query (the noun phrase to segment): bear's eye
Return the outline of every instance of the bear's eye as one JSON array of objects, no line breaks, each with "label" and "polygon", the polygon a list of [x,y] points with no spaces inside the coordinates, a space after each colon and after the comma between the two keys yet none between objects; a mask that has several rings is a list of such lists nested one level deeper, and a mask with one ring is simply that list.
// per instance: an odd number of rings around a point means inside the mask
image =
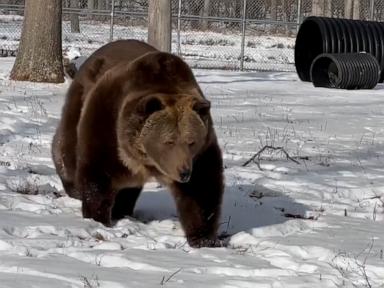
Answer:
[{"label": "bear's eye", "polygon": [[195,142],[193,141],[191,141],[188,143],[189,147],[193,147],[195,144]]},{"label": "bear's eye", "polygon": [[172,140],[168,140],[163,143],[169,146],[172,146],[176,143]]},{"label": "bear's eye", "polygon": [[200,116],[207,116],[209,112],[210,108],[210,103],[209,101],[205,101],[203,102],[199,102],[194,105],[193,110],[197,112]]},{"label": "bear's eye", "polygon": [[149,115],[155,112],[163,109],[164,107],[160,100],[158,98],[154,97],[153,97],[149,99],[144,103],[143,111],[145,115]]}]

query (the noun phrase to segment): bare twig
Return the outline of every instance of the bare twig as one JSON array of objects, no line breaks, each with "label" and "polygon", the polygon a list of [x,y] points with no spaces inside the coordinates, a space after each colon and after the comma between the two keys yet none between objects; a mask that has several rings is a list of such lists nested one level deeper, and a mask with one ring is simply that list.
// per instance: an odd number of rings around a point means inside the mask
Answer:
[{"label": "bare twig", "polygon": [[384,199],[381,198],[384,196],[376,195],[375,193],[375,196],[365,198],[361,199],[364,201],[365,200],[372,200],[377,199],[382,203],[384,204]]},{"label": "bare twig", "polygon": [[376,210],[377,206],[377,203],[375,203],[373,211],[373,221],[376,221],[376,217],[377,215],[376,216],[377,212],[377,208]]},{"label": "bare twig", "polygon": [[[366,282],[366,286],[369,288],[372,288],[372,286],[369,280],[369,278],[366,271],[366,262],[373,248],[374,244],[374,239],[372,239],[370,245],[369,243],[367,255],[364,259],[362,263],[359,262],[357,258],[355,259],[356,263],[356,265],[360,268],[362,275],[364,278]],[[365,248],[364,251],[366,250]]]},{"label": "bare twig", "polygon": [[227,221],[225,221],[221,223],[219,223],[220,226],[226,224],[226,230],[222,233],[226,235],[227,235],[228,229],[229,231],[229,227],[231,220],[231,216],[229,216]]},{"label": "bare twig", "polygon": [[166,279],[164,275],[162,279],[161,281],[160,284],[162,286],[164,285],[178,273],[183,269],[181,268],[180,268],[173,273],[167,278]]},{"label": "bare twig", "polygon": [[284,148],[285,147],[276,147],[269,145],[265,145],[265,146],[260,149],[260,150],[244,163],[243,162],[242,167],[245,167],[252,162],[256,163],[256,164],[260,170],[262,170],[260,166],[260,158],[262,153],[267,150],[279,151],[283,153],[286,157],[289,160],[299,165],[301,163],[299,162],[288,154]]},{"label": "bare twig", "polygon": [[80,278],[82,281],[84,286],[82,287],[87,288],[96,288],[100,287],[100,283],[98,278],[96,274],[96,277],[95,275],[93,281],[92,279],[90,280],[85,276],[81,275]]},{"label": "bare twig", "polygon": [[93,288],[93,286],[90,282],[87,277],[83,276],[81,276],[84,286],[84,288]]},{"label": "bare twig", "polygon": [[[368,276],[366,267],[366,263],[368,259],[371,255],[375,240],[371,239],[370,243],[359,253],[352,257],[345,252],[339,252],[332,260],[332,267],[338,270],[342,277],[348,279],[354,278],[357,276],[363,277],[365,283],[363,285],[359,280],[359,284],[351,283],[353,287],[364,287],[371,288],[373,287]],[[335,260],[340,257],[344,260],[342,265],[337,264]]]}]

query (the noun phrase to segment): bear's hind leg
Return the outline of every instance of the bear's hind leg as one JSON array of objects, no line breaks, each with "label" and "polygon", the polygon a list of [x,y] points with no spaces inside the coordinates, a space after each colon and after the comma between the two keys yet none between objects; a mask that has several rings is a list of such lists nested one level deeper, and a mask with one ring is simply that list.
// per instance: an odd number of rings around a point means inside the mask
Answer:
[{"label": "bear's hind leg", "polygon": [[129,188],[121,189],[117,194],[115,198],[114,205],[112,209],[112,219],[114,220],[118,220],[123,218],[126,216],[132,216],[135,205],[138,198],[142,190],[142,187],[136,187],[134,188]]}]

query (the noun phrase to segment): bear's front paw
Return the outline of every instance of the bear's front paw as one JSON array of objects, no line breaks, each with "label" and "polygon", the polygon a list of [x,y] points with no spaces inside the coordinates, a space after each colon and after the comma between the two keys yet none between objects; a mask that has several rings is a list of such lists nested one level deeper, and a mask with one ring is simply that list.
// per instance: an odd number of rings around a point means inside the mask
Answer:
[{"label": "bear's front paw", "polygon": [[187,237],[188,244],[192,247],[194,248],[211,247],[211,248],[218,247],[222,247],[224,246],[224,242],[223,241],[216,238],[215,239],[201,238],[191,237]]},{"label": "bear's front paw", "polygon": [[108,227],[114,226],[111,217],[111,207],[106,207],[103,205],[95,205],[95,203],[91,203],[83,201],[82,206],[82,213],[84,218],[91,218],[98,222],[99,222]]}]

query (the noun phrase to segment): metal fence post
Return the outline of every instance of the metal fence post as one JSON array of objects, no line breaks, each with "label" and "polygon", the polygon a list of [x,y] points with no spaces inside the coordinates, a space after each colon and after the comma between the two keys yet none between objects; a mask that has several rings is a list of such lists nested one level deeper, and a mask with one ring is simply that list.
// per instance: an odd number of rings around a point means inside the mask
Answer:
[{"label": "metal fence post", "polygon": [[242,24],[242,31],[241,46],[240,63],[240,69],[242,72],[244,68],[244,64],[245,44],[245,39],[246,21],[246,16],[247,0],[244,0],[243,3],[243,7]]},{"label": "metal fence post", "polygon": [[113,0],[111,0],[111,6],[110,23],[110,37],[109,41],[111,42],[113,41],[114,33],[114,22],[115,12],[114,14],[115,10],[115,1]]},{"label": "metal fence post", "polygon": [[177,53],[180,57],[181,55],[181,41],[180,37],[181,23],[181,10],[182,0],[179,0],[178,2],[178,6],[177,23]]},{"label": "metal fence post", "polygon": [[374,19],[374,6],[375,0],[370,0],[370,20],[373,21]]},{"label": "metal fence post", "polygon": [[297,7],[297,24],[296,31],[298,32],[301,22],[301,7],[302,5],[301,0],[298,0]]}]

